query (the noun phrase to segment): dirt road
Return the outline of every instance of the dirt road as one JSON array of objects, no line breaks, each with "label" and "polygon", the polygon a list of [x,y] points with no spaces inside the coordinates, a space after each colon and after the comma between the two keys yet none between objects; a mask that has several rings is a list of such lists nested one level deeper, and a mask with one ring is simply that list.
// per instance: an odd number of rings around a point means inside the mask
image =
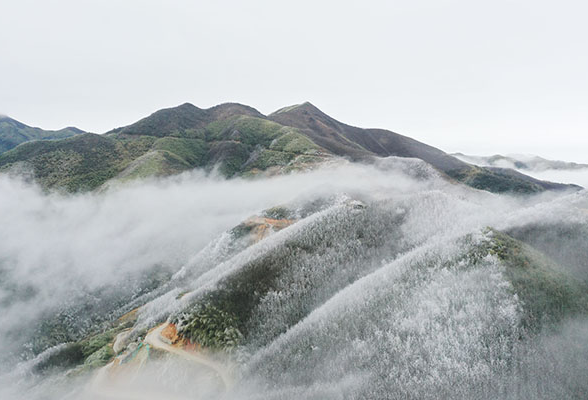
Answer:
[{"label": "dirt road", "polygon": [[162,350],[176,355],[180,357],[205,366],[215,371],[218,376],[220,377],[224,384],[226,389],[229,389],[233,383],[225,367],[197,353],[190,352],[173,346],[163,341],[161,337],[161,333],[168,325],[168,323],[164,323],[149,332],[145,338],[145,342],[154,348]]}]

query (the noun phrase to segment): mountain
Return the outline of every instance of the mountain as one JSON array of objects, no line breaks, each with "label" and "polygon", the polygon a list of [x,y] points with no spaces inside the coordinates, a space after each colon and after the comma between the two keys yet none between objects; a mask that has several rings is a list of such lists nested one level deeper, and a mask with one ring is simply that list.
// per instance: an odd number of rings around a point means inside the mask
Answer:
[{"label": "mountain", "polygon": [[368,163],[382,157],[418,158],[428,163],[448,177],[478,189],[496,192],[529,193],[574,188],[570,186],[542,181],[504,169],[473,166],[432,147],[405,136],[382,129],[365,129],[349,126],[330,117],[308,102],[281,109],[267,116],[248,106],[232,103],[223,104],[207,109],[201,109],[188,103],[172,108],[160,110],[130,125],[118,128],[99,136],[90,134],[80,135],[58,142],[37,142],[23,145],[0,156],[0,170],[27,171],[46,188],[62,188],[69,191],[92,190],[105,184],[152,176],[165,176],[196,168],[212,169],[216,167],[226,177],[282,173],[309,168],[339,158]]},{"label": "mountain", "polygon": [[113,130],[109,133],[117,133],[133,135],[143,135],[160,137],[171,136],[181,137],[185,136],[189,137],[198,131],[203,129],[212,122],[226,119],[237,116],[247,116],[261,118],[265,117],[256,110],[250,107],[234,103],[227,103],[216,106],[209,109],[201,109],[189,103],[186,103],[176,107],[160,110],[141,120],[131,125]]},{"label": "mountain", "polygon": [[33,178],[47,188],[55,188],[73,192],[91,190],[100,186],[109,180],[116,177],[129,163],[145,153],[154,142],[154,138],[146,137],[139,140],[114,140],[106,136],[89,133],[85,133],[61,140],[55,141],[34,141],[25,143],[12,150],[0,155],[0,166],[5,166],[18,173],[27,176],[32,174]]},{"label": "mountain", "polygon": [[330,117],[311,104],[307,102],[300,105],[286,108],[269,115],[269,119],[288,126],[293,126],[301,130],[316,143],[334,154],[359,160],[368,159],[376,155],[382,157],[393,156],[418,158],[427,162],[443,172],[468,168],[468,165],[445,153],[440,150],[394,132],[378,129],[362,129],[344,124]]},{"label": "mountain", "polygon": [[85,132],[75,127],[69,127],[55,131],[49,131],[38,128],[28,126],[9,117],[0,115],[0,153],[6,152],[22,143],[35,140],[54,140],[68,138]]},{"label": "mountain", "polygon": [[[0,240],[0,397],[10,399],[114,398],[289,399],[464,399],[527,398],[585,398],[588,319],[588,271],[585,260],[588,249],[588,192],[526,198],[522,201],[471,189],[457,182],[494,192],[527,193],[574,187],[539,181],[514,170],[471,165],[430,146],[390,131],[352,127],[333,119],[307,102],[266,116],[247,106],[228,103],[204,110],[189,104],[159,111],[135,123],[100,135],[85,133],[60,140],[26,142],[0,156],[3,170],[30,176],[48,188],[72,192],[109,188],[89,195],[55,195],[11,179],[0,179]],[[196,168],[217,169],[224,175],[257,179],[224,180],[208,174],[125,186],[126,180],[176,174]],[[286,172],[309,169],[301,175]]]},{"label": "mountain", "polygon": [[505,156],[501,155],[485,156],[480,156],[466,155],[462,153],[453,153],[452,156],[468,163],[486,167],[497,167],[514,169],[523,171],[536,172],[542,172],[548,170],[573,170],[588,169],[588,164],[585,164],[546,159],[535,155],[511,155]]},{"label": "mountain", "polygon": [[513,192],[526,193],[539,192],[544,190],[563,189],[570,186],[541,181],[521,174],[514,174],[506,168],[478,168],[447,154],[440,150],[405,136],[389,131],[381,129],[362,129],[344,124],[328,116],[311,104],[307,102],[300,105],[283,108],[268,116],[272,120],[301,129],[312,140],[334,154],[345,156],[358,160],[367,159],[375,155],[381,157],[392,156],[418,158],[423,160],[449,176],[474,188],[496,192]]},{"label": "mountain", "polygon": [[[149,208],[150,213],[184,212],[185,220],[163,226],[139,223],[136,213],[120,203],[134,202],[132,187],[96,198],[50,196],[50,210],[40,212],[40,227],[56,224],[86,235],[89,225],[83,210],[86,201],[101,222],[97,231],[90,229],[91,244],[58,238],[39,256],[37,273],[4,274],[0,289],[13,288],[0,305],[5,314],[0,365],[14,366],[13,353],[24,358],[12,372],[10,386],[32,382],[28,392],[18,386],[20,398],[41,399],[74,398],[148,398],[161,394],[162,398],[241,399],[338,399],[343,398],[374,399],[495,399],[514,392],[513,399],[564,398],[583,399],[587,388],[585,374],[588,285],[585,257],[588,245],[585,192],[535,204],[513,206],[513,201],[456,187],[434,173],[402,190],[400,173],[389,179],[392,166],[414,166],[414,160],[386,160],[380,165],[352,166],[370,173],[372,187],[345,168],[339,172],[350,187],[361,188],[355,198],[328,187],[265,210],[213,236],[209,242],[178,258],[179,246],[166,248],[166,236],[187,228],[189,238],[208,229],[194,214],[201,187],[214,191],[214,179],[202,178],[191,192],[179,191],[180,186],[165,187],[164,207]],[[34,274],[51,274],[78,251],[84,254],[95,245],[107,254],[122,254],[101,286],[82,286],[80,273],[58,275],[71,289],[52,290]],[[168,252],[167,264],[141,257],[142,268],[126,270],[124,265],[143,251],[153,255]],[[12,249],[2,267],[27,265],[32,251],[18,256],[9,240],[0,249]],[[91,283],[110,258],[101,256],[89,273]],[[42,302],[47,296],[68,298],[52,308]],[[27,304],[35,305],[38,316],[27,323]],[[161,241],[149,242],[145,230],[152,226]],[[243,183],[263,191],[263,179]],[[231,188],[235,205],[242,201],[239,188]],[[104,238],[115,235],[114,246],[106,248]],[[147,240],[139,251],[131,246],[139,239]],[[188,193],[191,201],[182,206],[181,193]],[[210,204],[200,210],[202,216],[211,214]],[[152,189],[142,194],[163,196]],[[265,185],[276,186],[275,180],[265,180]]]}]

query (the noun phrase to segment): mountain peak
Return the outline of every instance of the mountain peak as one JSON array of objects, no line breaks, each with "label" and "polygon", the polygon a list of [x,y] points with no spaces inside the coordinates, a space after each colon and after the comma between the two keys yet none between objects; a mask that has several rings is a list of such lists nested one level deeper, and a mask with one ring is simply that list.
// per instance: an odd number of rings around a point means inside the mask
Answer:
[{"label": "mountain peak", "polygon": [[206,118],[206,111],[199,108],[190,103],[184,103],[178,106],[161,109],[142,119],[126,127],[116,129],[110,132],[118,132],[132,135],[167,136],[172,134],[177,131],[199,127]]},{"label": "mountain peak", "polygon": [[199,108],[189,102],[186,102],[176,107],[172,107],[172,109],[175,108],[184,108],[193,109],[197,109]]},{"label": "mountain peak", "polygon": [[120,133],[134,135],[143,135],[160,137],[177,135],[188,130],[195,130],[202,129],[211,122],[221,119],[225,119],[233,116],[246,115],[260,118],[264,118],[263,114],[251,107],[237,103],[225,103],[206,109],[202,109],[190,103],[186,102],[178,106],[158,110],[147,117],[140,120],[128,126],[116,129],[108,133]]},{"label": "mountain peak", "polygon": [[284,113],[299,112],[318,113],[325,115],[321,110],[308,101],[305,102],[281,108],[274,112],[270,114],[272,116]]},{"label": "mountain peak", "polygon": [[260,118],[265,118],[264,115],[254,108],[243,104],[232,102],[226,102],[228,103],[223,103],[210,108],[207,111],[213,114],[218,118],[226,118],[235,115],[245,115]]},{"label": "mountain peak", "polygon": [[68,131],[72,132],[76,134],[81,134],[86,133],[85,131],[74,126],[69,126],[59,130],[62,131]]},{"label": "mountain peak", "polygon": [[300,107],[305,108],[309,108],[317,110],[319,109],[309,101],[306,101],[301,104],[300,103]]}]

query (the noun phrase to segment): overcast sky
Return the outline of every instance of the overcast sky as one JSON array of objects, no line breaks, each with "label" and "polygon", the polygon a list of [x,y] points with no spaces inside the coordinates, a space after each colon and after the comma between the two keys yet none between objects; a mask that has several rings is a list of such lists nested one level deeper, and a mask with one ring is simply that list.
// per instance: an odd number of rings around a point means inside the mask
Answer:
[{"label": "overcast sky", "polygon": [[487,155],[495,153],[533,153],[555,158],[588,163],[588,1],[504,1],[451,1],[447,0],[377,1],[222,1],[0,0],[0,112],[30,125],[51,129],[72,125],[98,133],[136,121],[158,109],[190,102],[202,108],[229,101],[245,103],[267,114],[283,106],[309,101],[339,120],[357,126],[386,128],[450,151]]}]

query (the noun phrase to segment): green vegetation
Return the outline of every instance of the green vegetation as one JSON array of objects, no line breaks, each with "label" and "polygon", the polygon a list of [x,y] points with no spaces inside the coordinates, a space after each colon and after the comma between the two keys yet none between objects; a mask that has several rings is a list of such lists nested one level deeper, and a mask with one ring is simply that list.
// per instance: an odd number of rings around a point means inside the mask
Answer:
[{"label": "green vegetation", "polygon": [[112,360],[115,355],[111,345],[107,344],[98,350],[87,357],[84,362],[84,367],[90,369],[99,368],[105,365]]},{"label": "green vegetation", "polygon": [[[0,172],[9,170],[30,175],[45,188],[54,188],[71,192],[95,190],[110,180],[125,181],[155,176],[167,176],[195,168],[203,168],[209,171],[215,168],[226,177],[241,176],[253,176],[269,169],[271,173],[286,173],[310,168],[325,161],[333,154],[356,159],[390,155],[421,158],[458,181],[478,189],[499,193],[515,193],[524,194],[540,192],[546,189],[563,189],[567,186],[541,182],[528,177],[499,170],[469,166],[434,148],[388,131],[363,130],[342,124],[321,112],[309,103],[287,107],[267,117],[249,107],[237,104],[224,104],[204,110],[189,104],[161,110],[131,125],[116,129],[104,135],[82,134],[63,140],[26,143],[0,155]],[[44,138],[56,139],[81,132],[72,129],[45,134]],[[9,119],[0,119],[0,153],[3,138],[14,134],[8,133],[2,136],[2,124],[19,124]],[[5,132],[13,132],[15,128],[5,128]],[[21,124],[24,129],[34,129]]]},{"label": "green vegetation", "polygon": [[305,136],[297,132],[295,128],[285,127],[280,130],[283,134],[272,142],[269,148],[272,150],[298,154],[307,153],[312,154],[312,153],[320,150],[321,148]]},{"label": "green vegetation", "polygon": [[[184,105],[174,109],[162,110],[128,127],[117,129],[105,135],[84,134],[66,140],[51,142],[34,142],[20,146],[0,156],[0,171],[12,170],[31,174],[43,187],[62,189],[71,192],[94,190],[113,178],[122,181],[175,174],[195,168],[205,168],[209,170],[217,166],[221,174],[228,177],[262,171],[272,167],[296,169],[289,164],[297,154],[314,153],[321,148],[294,129],[263,118],[240,114],[220,113],[225,118],[215,119],[208,112],[189,105]],[[305,162],[322,162],[323,158],[313,158]]]},{"label": "green vegetation", "polygon": [[306,102],[306,103],[301,104],[297,104],[289,106],[284,107],[274,112],[274,114],[284,113],[295,110],[296,109],[305,104],[310,104]]},{"label": "green vegetation", "polygon": [[197,304],[197,305],[179,317],[174,322],[178,325],[180,334],[194,342],[208,348],[229,351],[238,345],[241,341],[243,337],[237,326],[237,317],[230,313],[222,310],[209,303]]},{"label": "green vegetation", "polygon": [[[111,324],[109,328],[101,332],[92,334],[84,339],[64,344],[56,351],[37,365],[36,370],[40,372],[49,371],[53,369],[67,369],[79,367],[79,372],[101,367],[110,362],[115,355],[112,346],[114,340],[118,334],[124,330],[132,327],[136,321],[136,312],[130,312]],[[54,325],[54,327],[61,327],[62,331],[60,337],[52,336],[53,340],[57,339],[63,341],[69,340],[70,334],[63,325]],[[50,333],[45,331],[47,324],[42,330],[46,335]],[[54,328],[52,335],[57,333]]]},{"label": "green vegetation", "polygon": [[80,345],[76,343],[69,343],[64,345],[44,359],[35,365],[35,370],[38,372],[50,371],[54,369],[65,369],[77,366],[84,362],[85,359]]},{"label": "green vegetation", "polygon": [[205,137],[207,141],[219,140],[223,137],[223,132],[227,132],[232,125],[238,118],[238,116],[234,116],[232,117],[211,122],[207,125],[204,131]]},{"label": "green vegetation", "polygon": [[141,120],[129,126],[114,130],[113,133],[121,133],[129,135],[144,135],[160,137],[172,136],[194,138],[200,137],[199,127],[206,126],[209,117],[206,110],[202,110],[190,104],[187,103],[174,108],[160,110]]},{"label": "green vegetation", "polygon": [[31,127],[7,117],[0,116],[0,154],[11,149],[22,143],[35,140],[57,140],[75,136],[84,132],[76,128],[66,128],[56,131],[49,131]]},{"label": "green vegetation", "polygon": [[259,118],[247,116],[241,116],[213,122],[206,127],[206,136],[211,145],[209,161],[213,164],[220,163],[220,170],[225,176],[230,176],[251,171],[264,170],[273,167],[285,167],[299,153],[318,151],[319,147],[302,135],[296,132],[294,128],[285,127],[277,123]]},{"label": "green vegetation", "polygon": [[18,168],[31,169],[36,179],[46,188],[63,188],[71,192],[92,190],[98,187],[121,172],[132,160],[146,148],[146,141],[142,138],[131,143],[127,141],[117,141],[111,138],[93,134],[84,134],[60,141],[32,142],[24,144],[10,151],[0,155],[0,169]]},{"label": "green vegetation", "polygon": [[152,177],[166,176],[179,173],[191,167],[188,163],[174,154],[167,151],[150,151],[135,160],[123,171],[116,177],[121,181],[126,181],[136,179],[142,179]]},{"label": "green vegetation", "polygon": [[514,291],[522,302],[525,314],[524,325],[532,329],[537,329],[546,324],[558,321],[566,316],[588,312],[588,301],[586,284],[565,273],[558,265],[533,248],[505,234],[493,230],[489,232],[491,238],[484,248],[487,253],[498,257],[506,266],[505,274],[511,283]]},{"label": "green vegetation", "polygon": [[152,147],[153,150],[159,150],[166,151],[178,157],[187,163],[190,167],[200,167],[205,165],[208,148],[207,143],[201,139],[191,139],[170,137],[166,137],[157,140]]},{"label": "green vegetation", "polygon": [[[211,309],[227,318],[228,323],[208,334],[222,334],[221,330],[227,327],[233,327],[243,335],[243,344],[265,344],[298,322],[334,293],[380,265],[371,263],[375,254],[388,254],[396,246],[400,246],[399,231],[390,228],[401,221],[402,216],[388,213],[381,209],[368,207],[360,212],[350,209],[346,211],[326,215],[277,246],[240,266],[235,272],[219,282],[217,288],[209,292],[199,299],[195,306],[196,313],[183,313],[176,319],[188,327],[191,319],[204,309]],[[275,311],[282,315],[272,315],[281,322],[267,327],[263,315],[267,315],[265,307],[274,300],[279,303]],[[281,206],[267,211],[265,215],[269,217],[291,216],[291,212]],[[243,223],[232,231],[236,238],[246,236],[251,227]],[[180,328],[180,333],[190,335],[190,329]]]},{"label": "green vegetation", "polygon": [[114,328],[80,341],[72,343],[67,343],[41,362],[36,365],[36,369],[41,372],[57,368],[60,369],[67,369],[78,366],[83,364],[85,368],[96,368],[107,364],[114,356],[111,344],[117,334],[124,329],[124,324]]},{"label": "green vegetation", "polygon": [[157,139],[151,136],[125,135],[119,134],[121,135],[101,135],[104,137],[114,139],[116,147],[121,154],[125,155],[125,158],[134,159],[144,154],[150,150],[156,141]]},{"label": "green vegetation", "polygon": [[221,142],[213,142],[209,153],[210,165],[213,166],[219,165],[219,170],[225,177],[231,177],[237,174],[242,170],[242,166],[246,163],[250,156],[250,152],[246,146],[239,142],[233,141],[225,141]]},{"label": "green vegetation", "polygon": [[88,357],[99,351],[104,347],[110,344],[114,339],[117,333],[125,329],[121,326],[115,328],[111,329],[99,334],[97,334],[81,341],[79,343],[81,347],[84,357]]},{"label": "green vegetation", "polygon": [[254,227],[254,225],[253,224],[241,223],[235,227],[230,231],[234,239],[240,239],[250,234]]},{"label": "green vegetation", "polygon": [[254,160],[253,162],[247,164],[245,170],[250,170],[254,169],[265,170],[275,166],[282,167],[286,166],[294,158],[294,154],[284,152],[268,150],[263,150]]},{"label": "green vegetation", "polygon": [[473,166],[474,167],[457,170],[448,171],[447,174],[456,180],[477,189],[498,193],[532,194],[544,191],[544,188],[530,181],[524,180],[517,177],[499,173],[491,170],[479,167]]},{"label": "green vegetation", "polygon": [[[61,346],[36,367],[40,372],[54,368],[66,369],[82,365],[91,368],[105,364],[113,357],[112,344],[117,334],[134,326],[137,318],[136,308],[113,321],[114,316],[123,313],[131,302],[154,290],[170,278],[171,272],[157,265],[147,269],[141,277],[135,278],[129,277],[118,285],[112,285],[95,291],[87,292],[84,298],[77,298],[76,303],[54,314],[50,313],[39,321],[38,326],[31,330],[13,333],[24,338],[28,352],[27,356],[34,356],[54,346]],[[18,341],[18,338],[11,337],[6,339]]]},{"label": "green vegetation", "polygon": [[206,135],[208,140],[235,140],[252,147],[259,145],[263,147],[269,147],[273,139],[281,135],[280,131],[284,126],[271,121],[259,118],[247,116],[240,116],[214,122],[208,125],[206,129]]},{"label": "green vegetation", "polygon": [[266,210],[263,212],[263,216],[267,218],[274,219],[282,220],[283,219],[294,219],[295,217],[294,212],[286,207],[282,206],[277,206]]}]

